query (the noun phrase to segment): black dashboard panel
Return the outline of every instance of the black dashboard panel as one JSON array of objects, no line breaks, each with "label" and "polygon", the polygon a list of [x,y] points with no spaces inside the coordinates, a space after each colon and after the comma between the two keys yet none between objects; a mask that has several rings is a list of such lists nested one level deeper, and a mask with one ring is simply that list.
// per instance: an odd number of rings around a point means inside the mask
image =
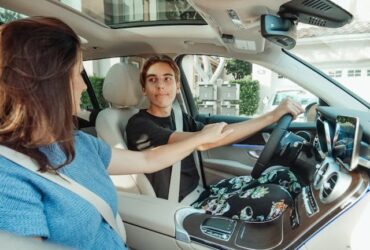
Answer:
[{"label": "black dashboard panel", "polygon": [[[181,232],[185,232],[187,241],[217,249],[293,249],[300,248],[322,228],[348,210],[367,193],[369,185],[370,153],[370,112],[364,112],[347,109],[341,109],[329,107],[318,107],[318,118],[316,124],[316,130],[317,136],[312,144],[308,144],[302,154],[307,157],[300,158],[306,160],[312,158],[316,163],[308,165],[314,168],[312,176],[303,188],[301,193],[296,197],[294,206],[287,213],[273,221],[262,223],[256,223],[237,220],[231,224],[229,219],[220,224],[220,220],[209,223],[209,219],[217,215],[193,213],[182,218]],[[355,168],[347,169],[337,160],[343,155],[339,154],[342,144],[334,144],[340,140],[348,137],[336,135],[338,122],[346,124],[348,120],[337,120],[337,116],[347,116],[359,118],[363,133],[359,155],[362,161],[357,163]],[[302,175],[309,173],[308,171],[296,171]],[[324,152],[316,151],[311,148],[318,149],[324,148]],[[313,150],[315,154],[308,156]],[[353,141],[358,141],[355,135]],[[295,164],[296,169],[300,164]]]},{"label": "black dashboard panel", "polygon": [[321,117],[322,116],[323,116],[328,120],[333,123],[335,123],[336,118],[338,115],[351,116],[358,117],[360,120],[360,124],[362,128],[363,133],[362,140],[363,141],[369,144],[370,144],[370,111],[360,111],[351,109],[339,108],[331,107],[319,106],[317,109]]}]

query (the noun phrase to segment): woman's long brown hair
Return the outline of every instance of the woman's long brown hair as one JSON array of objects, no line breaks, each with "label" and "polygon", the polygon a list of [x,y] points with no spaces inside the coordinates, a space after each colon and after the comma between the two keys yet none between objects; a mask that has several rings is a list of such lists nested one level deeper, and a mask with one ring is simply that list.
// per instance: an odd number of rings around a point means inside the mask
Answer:
[{"label": "woman's long brown hair", "polygon": [[[59,19],[44,17],[34,17],[15,21],[5,25],[1,33],[0,103],[0,143],[28,155],[37,161],[42,172],[59,168],[71,162],[75,156],[73,136],[73,106],[71,86],[71,79],[74,65],[77,63],[80,51],[80,42],[78,37],[72,29]],[[57,166],[52,166],[48,159],[38,148],[57,143],[66,156],[65,162]]]}]

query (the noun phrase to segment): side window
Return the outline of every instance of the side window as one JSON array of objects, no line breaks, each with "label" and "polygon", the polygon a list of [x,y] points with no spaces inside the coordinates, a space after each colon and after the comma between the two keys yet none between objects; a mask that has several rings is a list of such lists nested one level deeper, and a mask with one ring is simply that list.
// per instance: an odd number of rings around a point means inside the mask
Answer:
[{"label": "side window", "polygon": [[[254,117],[272,110],[278,106],[285,98],[292,98],[301,104],[303,109],[312,103],[318,103],[318,98],[292,81],[279,74],[259,65],[240,60],[210,56],[203,56],[189,55],[184,57],[181,65],[183,68],[197,107],[200,114]],[[295,121],[305,121],[303,113]]]}]

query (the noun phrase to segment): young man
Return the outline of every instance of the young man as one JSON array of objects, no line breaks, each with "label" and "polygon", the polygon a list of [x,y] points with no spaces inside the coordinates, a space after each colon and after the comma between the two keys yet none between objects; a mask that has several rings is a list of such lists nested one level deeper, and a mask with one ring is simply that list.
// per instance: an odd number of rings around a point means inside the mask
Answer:
[{"label": "young man", "polygon": [[[148,109],[140,111],[130,119],[126,128],[129,150],[143,150],[180,141],[193,136],[195,132],[201,130],[204,125],[196,121],[190,116],[183,113],[183,132],[177,132],[172,109],[172,104],[180,90],[180,73],[178,67],[170,57],[162,55],[149,58],[143,66],[140,78],[143,94],[148,98],[150,105]],[[253,221],[263,221],[272,219],[272,214],[281,214],[286,207],[300,190],[300,186],[296,178],[290,171],[282,170],[277,170],[261,176],[257,181],[248,176],[238,177],[223,181],[211,187],[209,191],[204,192],[193,206],[197,208],[202,208],[211,213]],[[246,121],[228,125],[225,127],[232,128],[233,132],[223,139],[211,144],[201,145],[199,149],[203,150],[232,143],[248,137],[263,128],[277,121],[286,113],[290,113],[295,117],[304,111],[299,104],[291,100],[286,100],[274,110],[257,118]],[[179,200],[181,200],[198,186],[199,176],[192,156],[190,155],[181,162],[181,178]],[[158,197],[168,199],[171,172],[171,168],[167,168],[160,171],[147,175]],[[260,207],[252,196],[253,192],[263,199],[269,202],[268,210]],[[276,211],[276,207],[270,205],[280,203],[281,211]],[[284,185],[285,189],[276,184]]]}]

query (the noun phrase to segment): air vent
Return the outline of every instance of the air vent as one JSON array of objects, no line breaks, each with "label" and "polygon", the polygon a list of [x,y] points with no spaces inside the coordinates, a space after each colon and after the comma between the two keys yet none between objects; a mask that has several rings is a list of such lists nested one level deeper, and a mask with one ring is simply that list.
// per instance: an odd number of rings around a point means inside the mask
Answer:
[{"label": "air vent", "polygon": [[337,183],[338,178],[338,174],[337,173],[333,173],[325,183],[324,182],[322,193],[322,197],[325,199],[327,199],[333,191],[335,186]]},{"label": "air vent", "polygon": [[315,174],[314,185],[315,188],[318,189],[321,182],[328,169],[329,165],[329,163],[325,163],[322,167],[319,168]]},{"label": "air vent", "polygon": [[333,8],[331,6],[325,2],[327,1],[317,0],[306,0],[301,3],[306,6],[317,10],[324,11],[328,11]]},{"label": "air vent", "polygon": [[339,171],[339,167],[338,165],[333,158],[329,157],[326,157],[324,161],[321,164],[321,165],[316,166],[316,171],[314,175],[313,187],[317,190],[319,190],[323,184],[323,181],[328,179],[331,174]]},{"label": "air vent", "polygon": [[320,199],[322,203],[330,203],[334,201],[340,197],[342,197],[349,187],[351,183],[352,177],[347,173],[339,171],[335,171],[335,172],[330,173],[327,178],[324,179],[320,189]]}]

